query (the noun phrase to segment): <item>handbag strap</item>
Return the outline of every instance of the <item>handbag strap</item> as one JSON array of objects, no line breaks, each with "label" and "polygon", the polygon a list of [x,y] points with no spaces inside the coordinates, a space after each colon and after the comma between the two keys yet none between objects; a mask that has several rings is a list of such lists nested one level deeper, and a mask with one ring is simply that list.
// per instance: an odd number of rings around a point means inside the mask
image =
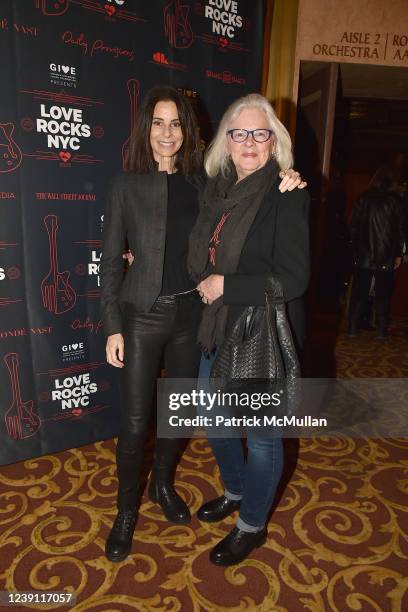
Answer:
[{"label": "handbag strap", "polygon": [[271,305],[278,304],[283,304],[284,302],[283,290],[282,285],[279,279],[275,276],[271,274],[267,277],[265,285],[266,299]]}]

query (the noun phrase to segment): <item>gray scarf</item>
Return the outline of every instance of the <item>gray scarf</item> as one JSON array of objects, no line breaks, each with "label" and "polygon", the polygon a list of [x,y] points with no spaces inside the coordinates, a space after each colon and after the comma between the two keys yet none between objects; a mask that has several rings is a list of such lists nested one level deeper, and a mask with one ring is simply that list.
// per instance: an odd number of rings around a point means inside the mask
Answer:
[{"label": "gray scarf", "polygon": [[[226,179],[220,173],[217,177],[208,180],[200,201],[200,212],[195,225],[190,235],[188,262],[189,273],[196,282],[203,280],[208,274],[209,241],[216,225],[224,212],[231,212],[222,230],[222,242],[217,248],[215,267],[212,272],[218,274],[230,274],[236,272],[246,237],[265,196],[278,177],[279,167],[275,160],[271,159],[266,165],[237,183],[237,173],[232,163]],[[208,354],[216,345],[220,346],[223,341],[228,313],[228,306],[224,305],[222,296],[205,307],[198,333],[198,340],[204,352]]]}]

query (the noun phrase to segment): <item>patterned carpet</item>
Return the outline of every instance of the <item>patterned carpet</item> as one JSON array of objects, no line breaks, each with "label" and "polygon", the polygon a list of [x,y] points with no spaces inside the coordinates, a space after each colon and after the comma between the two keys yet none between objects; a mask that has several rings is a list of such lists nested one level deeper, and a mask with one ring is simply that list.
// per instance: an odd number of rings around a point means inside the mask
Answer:
[{"label": "patterned carpet", "polygon": [[[270,521],[268,542],[240,566],[225,570],[212,566],[208,559],[209,550],[229,529],[233,522],[232,517],[216,525],[201,524],[194,516],[191,525],[177,527],[165,522],[157,507],[144,497],[131,557],[121,564],[110,564],[103,555],[104,543],[114,517],[115,488],[114,444],[112,440],[5,467],[0,470],[0,591],[66,591],[76,593],[75,611],[129,610],[174,612],[225,611],[293,612],[400,611],[408,610],[408,440],[318,438],[306,440],[285,440],[286,470],[276,508]],[[340,335],[335,348],[338,377],[408,377],[408,339],[403,327],[385,342],[374,341],[372,332],[364,332],[353,340]],[[189,444],[178,470],[177,487],[194,513],[202,502],[221,492],[219,474],[206,442],[200,439]],[[54,604],[40,609],[57,609]]]}]

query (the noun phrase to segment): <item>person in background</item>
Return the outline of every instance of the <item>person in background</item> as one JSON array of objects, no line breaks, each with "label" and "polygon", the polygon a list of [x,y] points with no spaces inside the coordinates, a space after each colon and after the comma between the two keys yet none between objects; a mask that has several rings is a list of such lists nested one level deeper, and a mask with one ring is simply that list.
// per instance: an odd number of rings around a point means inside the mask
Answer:
[{"label": "person in background", "polygon": [[[124,560],[130,552],[136,523],[145,441],[148,435],[157,377],[162,362],[169,378],[196,378],[201,354],[196,339],[202,304],[196,291],[196,283],[190,277],[187,270],[188,237],[198,215],[198,190],[202,185],[202,157],[197,121],[190,103],[173,87],[162,85],[148,90],[139,109],[135,129],[131,137],[126,172],[116,177],[112,182],[106,205],[101,261],[102,317],[107,340],[106,351],[107,362],[120,370],[122,397],[119,433],[116,454],[118,485],[117,504],[118,512],[106,543],[106,557],[115,562]],[[151,500],[159,504],[169,522],[182,524],[190,522],[189,509],[174,487],[175,472],[180,452],[180,440],[158,438],[156,443],[154,460],[148,492]],[[291,171],[282,179],[281,190],[292,189],[302,183],[298,173]],[[122,254],[129,248],[130,266],[124,275]]]},{"label": "person in background", "polygon": [[392,166],[398,177],[398,195],[400,196],[405,217],[405,242],[403,263],[408,263],[408,154],[404,153],[397,153],[393,160]]},{"label": "person in background", "polygon": [[[283,195],[279,189],[279,172],[291,167],[293,162],[290,136],[265,97],[257,94],[250,94],[234,102],[223,115],[217,133],[206,154],[205,167],[208,177],[199,216],[190,238],[189,267],[198,284],[198,291],[205,305],[198,337],[204,352],[200,368],[199,379],[209,377],[217,352],[246,305],[264,305],[266,279],[271,273],[277,276],[282,284],[290,322],[299,346],[303,345],[304,317],[299,308],[299,300],[307,288],[309,277],[309,225],[308,220],[309,198],[307,191],[296,190]],[[236,525],[211,551],[210,559],[215,565],[227,566],[242,562],[255,547],[262,545],[267,537],[267,523],[283,468],[283,448],[281,438],[253,437],[248,429],[247,436],[248,456],[246,462],[240,438],[209,438],[210,443],[220,469],[225,489],[222,495],[204,504],[197,512],[198,519],[205,522],[219,522],[238,509],[239,515]]]},{"label": "person in background", "polygon": [[398,177],[391,167],[381,167],[374,175],[366,191],[358,199],[353,208],[350,226],[350,238],[353,255],[354,268],[352,289],[349,309],[348,334],[351,338],[356,335],[360,318],[367,300],[373,278],[375,282],[375,320],[378,340],[386,338],[388,329],[390,304],[394,282],[394,270],[400,266],[404,250],[405,236],[405,219],[401,200],[398,194]]}]

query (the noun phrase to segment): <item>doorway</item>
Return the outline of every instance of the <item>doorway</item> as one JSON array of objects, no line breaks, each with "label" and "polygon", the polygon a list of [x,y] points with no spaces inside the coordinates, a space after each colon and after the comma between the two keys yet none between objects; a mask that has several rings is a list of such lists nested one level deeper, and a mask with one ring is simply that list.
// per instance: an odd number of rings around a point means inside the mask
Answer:
[{"label": "doorway", "polygon": [[[303,61],[300,67],[300,72],[295,155],[296,165],[309,181],[312,200],[311,220],[312,224],[313,281],[311,290],[316,297],[330,301],[340,299],[347,287],[351,265],[348,247],[347,226],[355,200],[367,187],[370,179],[377,168],[386,164],[400,164],[408,166],[408,69],[402,68],[358,64]],[[396,288],[393,300],[392,316],[408,316],[408,264],[404,264],[396,274]],[[408,209],[408,194],[405,202]],[[405,189],[408,190],[405,176]]]},{"label": "doorway", "polygon": [[[336,376],[335,347],[339,335],[344,329],[352,268],[352,262],[348,236],[348,225],[353,205],[358,195],[365,190],[374,171],[382,164],[408,159],[408,70],[404,68],[351,64],[301,61],[295,145],[295,165],[308,180],[311,197],[311,241],[312,275],[306,302],[308,335],[304,360],[305,376]],[[408,262],[397,270],[391,310],[391,333],[408,334]],[[408,210],[408,194],[405,204]]]}]

